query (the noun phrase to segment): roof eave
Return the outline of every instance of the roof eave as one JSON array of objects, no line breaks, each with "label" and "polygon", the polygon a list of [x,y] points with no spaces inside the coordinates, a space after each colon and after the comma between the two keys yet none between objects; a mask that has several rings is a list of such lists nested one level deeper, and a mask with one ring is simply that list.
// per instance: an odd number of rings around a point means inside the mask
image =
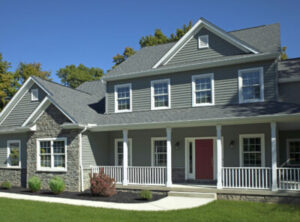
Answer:
[{"label": "roof eave", "polygon": [[144,77],[152,75],[156,75],[167,74],[173,72],[187,71],[206,68],[217,67],[227,65],[232,65],[241,63],[252,62],[267,60],[272,59],[277,59],[280,53],[276,52],[274,53],[265,53],[249,55],[248,57],[240,58],[236,59],[236,58],[224,60],[203,62],[190,65],[189,64],[180,66],[172,67],[165,67],[154,69],[152,69],[140,72],[126,73],[128,74],[112,75],[104,76],[103,79],[105,81],[111,81],[128,79],[135,78]]}]

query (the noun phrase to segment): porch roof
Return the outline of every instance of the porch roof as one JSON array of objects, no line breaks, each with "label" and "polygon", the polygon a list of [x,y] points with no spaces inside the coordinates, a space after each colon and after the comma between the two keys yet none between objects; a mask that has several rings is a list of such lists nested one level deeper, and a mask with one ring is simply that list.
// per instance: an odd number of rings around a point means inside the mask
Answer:
[{"label": "porch roof", "polygon": [[191,126],[195,124],[199,125],[203,124],[207,125],[239,123],[255,121],[260,122],[269,122],[273,120],[277,120],[280,118],[291,119],[300,118],[300,106],[296,104],[280,102],[263,102],[259,103],[238,104],[230,105],[220,105],[200,107],[195,107],[178,109],[132,112],[128,113],[106,114],[97,119],[96,122],[97,126],[91,127],[91,130],[100,130],[104,131],[110,129],[120,130],[121,128],[142,127],[148,126],[158,127],[163,125],[166,126],[186,125]]}]

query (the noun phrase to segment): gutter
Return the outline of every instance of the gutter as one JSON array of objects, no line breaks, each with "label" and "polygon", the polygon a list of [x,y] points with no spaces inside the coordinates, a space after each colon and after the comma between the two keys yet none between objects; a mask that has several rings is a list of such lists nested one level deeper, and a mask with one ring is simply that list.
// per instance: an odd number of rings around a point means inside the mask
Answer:
[{"label": "gutter", "polygon": [[88,126],[85,126],[81,132],[80,131],[79,138],[79,159],[80,175],[80,191],[83,192],[84,190],[84,180],[83,171],[82,150],[82,135],[88,128]]},{"label": "gutter", "polygon": [[32,132],[36,131],[36,125],[32,125],[34,126],[18,127],[11,127],[1,128],[0,130],[0,134],[6,134],[17,133]]},{"label": "gutter", "polygon": [[249,62],[261,61],[265,60],[274,59],[278,58],[279,54],[280,53],[263,53],[261,54],[255,54],[246,56],[238,59],[234,58],[224,60],[212,61],[214,62],[209,61],[193,64],[179,66],[173,67],[163,67],[139,72],[134,72],[125,74],[117,75],[109,75],[109,74],[102,77],[102,80],[106,81],[110,81],[128,79],[133,78],[142,77],[165,74],[172,72],[188,71],[192,70],[208,68],[222,66],[227,65],[231,65]]}]

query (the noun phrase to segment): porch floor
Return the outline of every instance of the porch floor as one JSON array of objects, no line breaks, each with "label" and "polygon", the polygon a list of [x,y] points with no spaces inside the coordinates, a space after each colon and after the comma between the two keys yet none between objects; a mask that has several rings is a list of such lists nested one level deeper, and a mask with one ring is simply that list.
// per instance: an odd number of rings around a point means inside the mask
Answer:
[{"label": "porch floor", "polygon": [[228,189],[230,188],[217,189],[217,187],[213,185],[190,184],[174,184],[170,187],[155,185],[130,185],[124,186],[121,184],[117,184],[116,187],[117,189],[128,190],[142,190],[163,191],[170,192],[168,191],[181,192],[189,192],[208,193],[212,193],[228,195],[236,195],[259,196],[264,196],[295,197],[300,198],[300,191],[286,191],[280,190],[276,191],[257,189]]}]

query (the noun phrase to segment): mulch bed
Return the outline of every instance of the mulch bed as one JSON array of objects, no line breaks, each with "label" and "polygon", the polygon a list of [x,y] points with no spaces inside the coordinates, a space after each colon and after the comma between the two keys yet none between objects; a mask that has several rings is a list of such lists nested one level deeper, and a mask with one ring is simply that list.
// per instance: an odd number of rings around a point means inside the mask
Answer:
[{"label": "mulch bed", "polygon": [[167,196],[167,192],[153,192],[153,199],[149,201],[140,198],[139,193],[140,192],[122,191],[118,191],[117,189],[117,193],[111,197],[95,196],[92,195],[89,190],[88,190],[84,192],[67,192],[67,191],[57,195],[54,194],[48,190],[42,190],[38,192],[34,193],[30,192],[28,189],[19,187],[13,187],[10,189],[4,189],[0,188],[0,192],[14,193],[19,194],[33,195],[38,196],[42,196],[57,197],[62,198],[77,199],[81,200],[102,201],[108,202],[125,203],[138,203],[149,202],[158,200]]}]

